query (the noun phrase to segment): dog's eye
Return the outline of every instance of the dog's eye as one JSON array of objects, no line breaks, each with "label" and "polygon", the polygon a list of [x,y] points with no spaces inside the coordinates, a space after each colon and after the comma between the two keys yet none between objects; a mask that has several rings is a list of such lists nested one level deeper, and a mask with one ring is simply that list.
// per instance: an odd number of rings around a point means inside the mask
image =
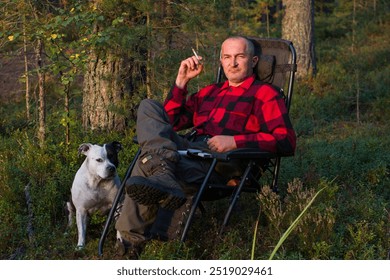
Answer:
[{"label": "dog's eye", "polygon": [[99,158],[95,160],[100,163],[103,162],[103,159]]}]

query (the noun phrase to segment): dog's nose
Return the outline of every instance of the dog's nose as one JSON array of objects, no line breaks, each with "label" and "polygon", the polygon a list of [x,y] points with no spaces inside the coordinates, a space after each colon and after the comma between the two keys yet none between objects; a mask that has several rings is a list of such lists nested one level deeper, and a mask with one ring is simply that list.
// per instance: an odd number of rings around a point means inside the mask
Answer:
[{"label": "dog's nose", "polygon": [[108,168],[107,168],[110,173],[114,173],[116,170],[115,166],[108,166]]}]

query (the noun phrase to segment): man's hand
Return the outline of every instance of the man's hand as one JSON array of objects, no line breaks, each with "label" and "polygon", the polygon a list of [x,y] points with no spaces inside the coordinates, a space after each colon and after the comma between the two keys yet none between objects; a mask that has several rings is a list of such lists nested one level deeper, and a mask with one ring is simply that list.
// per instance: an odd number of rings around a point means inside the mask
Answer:
[{"label": "man's hand", "polygon": [[[179,68],[178,73],[176,80],[176,86],[182,89],[184,88],[191,79],[199,75],[203,69],[203,66],[195,56],[192,56],[182,61]],[[201,59],[200,55],[199,58]]]},{"label": "man's hand", "polygon": [[211,138],[207,141],[208,147],[213,151],[223,153],[221,152],[226,152],[237,148],[236,143],[233,136],[218,135]]}]

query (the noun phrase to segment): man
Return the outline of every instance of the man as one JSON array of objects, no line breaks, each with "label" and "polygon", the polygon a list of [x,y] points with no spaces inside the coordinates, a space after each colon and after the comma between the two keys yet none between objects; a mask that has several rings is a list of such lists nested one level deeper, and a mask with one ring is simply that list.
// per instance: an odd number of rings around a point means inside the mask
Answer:
[{"label": "man", "polygon": [[[259,59],[255,54],[253,43],[244,37],[237,36],[226,39],[222,44],[220,61],[227,79],[225,83],[209,85],[193,95],[187,97],[187,85],[189,81],[200,74],[204,68],[200,57],[193,56],[181,61],[175,84],[163,105],[151,100],[143,100],[139,106],[137,118],[137,136],[142,152],[132,173],[126,184],[126,197],[116,227],[123,239],[119,246],[120,254],[129,253],[128,257],[138,257],[145,242],[152,237],[153,228],[164,211],[173,212],[187,200],[183,189],[187,185],[201,182],[208,169],[208,162],[179,156],[178,150],[193,148],[208,149],[215,152],[224,152],[243,147],[255,147],[265,151],[289,154],[294,153],[296,137],[291,125],[283,99],[274,88],[257,80],[253,70]],[[181,137],[176,132],[193,126],[191,138]],[[222,175],[216,175],[213,180],[226,183],[229,178]]]}]

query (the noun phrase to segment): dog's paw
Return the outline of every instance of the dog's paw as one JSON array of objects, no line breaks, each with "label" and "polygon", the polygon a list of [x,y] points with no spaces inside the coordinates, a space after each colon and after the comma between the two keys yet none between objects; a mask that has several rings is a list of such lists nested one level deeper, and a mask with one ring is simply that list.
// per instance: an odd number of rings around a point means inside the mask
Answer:
[{"label": "dog's paw", "polygon": [[77,245],[75,249],[77,251],[81,251],[85,249],[85,246],[83,245]]}]

